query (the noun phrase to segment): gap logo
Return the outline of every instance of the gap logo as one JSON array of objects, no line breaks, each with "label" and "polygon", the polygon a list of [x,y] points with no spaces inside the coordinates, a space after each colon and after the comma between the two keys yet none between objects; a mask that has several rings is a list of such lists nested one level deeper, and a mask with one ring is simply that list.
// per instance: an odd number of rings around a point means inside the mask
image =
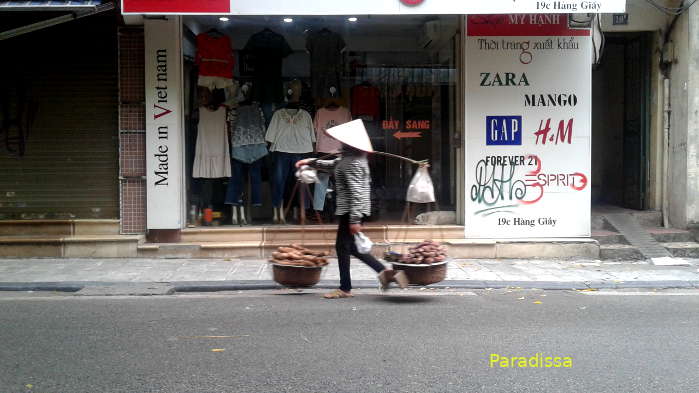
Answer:
[{"label": "gap logo", "polygon": [[491,146],[506,145],[522,145],[522,116],[486,116],[486,145]]}]

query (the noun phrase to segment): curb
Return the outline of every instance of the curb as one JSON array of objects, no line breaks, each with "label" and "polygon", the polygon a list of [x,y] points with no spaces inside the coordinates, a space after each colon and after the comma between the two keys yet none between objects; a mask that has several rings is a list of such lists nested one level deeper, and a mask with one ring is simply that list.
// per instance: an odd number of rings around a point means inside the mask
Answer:
[{"label": "curb", "polygon": [[[611,289],[699,289],[699,281],[643,281],[621,282],[596,281],[590,282],[523,281],[489,281],[467,280],[465,281],[444,281],[427,287],[438,289],[504,289],[508,288],[525,289],[560,290]],[[175,293],[208,292],[255,290],[271,290],[285,288],[270,280],[249,280],[245,281],[196,281],[160,282],[156,284],[166,284],[172,286]],[[0,282],[0,291],[46,291],[75,293],[87,287],[114,287],[125,288],[156,283],[150,282],[28,282],[6,283]],[[373,280],[359,280],[353,282],[353,288],[358,289],[372,289],[377,288],[377,282]],[[336,281],[322,281],[313,287],[319,289],[335,289],[338,285]]]}]

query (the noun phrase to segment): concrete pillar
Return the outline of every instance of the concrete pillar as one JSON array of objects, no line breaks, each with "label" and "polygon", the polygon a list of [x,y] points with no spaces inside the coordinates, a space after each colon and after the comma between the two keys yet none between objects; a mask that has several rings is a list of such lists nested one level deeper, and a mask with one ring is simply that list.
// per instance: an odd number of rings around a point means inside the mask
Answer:
[{"label": "concrete pillar", "polygon": [[688,226],[699,226],[699,7],[693,6],[688,11],[688,43],[687,64],[688,68],[687,87],[687,150],[686,188],[687,197],[686,212]]},{"label": "concrete pillar", "polygon": [[[671,79],[671,88],[670,97],[672,109],[671,118],[671,128],[669,133],[668,170],[668,202],[667,213],[671,227],[683,228],[687,227],[687,160],[688,90],[689,30],[688,25],[689,15],[685,14],[679,18],[672,33],[670,46],[665,50],[669,58],[673,52],[675,57],[669,75]],[[667,62],[674,59],[666,59]]]}]

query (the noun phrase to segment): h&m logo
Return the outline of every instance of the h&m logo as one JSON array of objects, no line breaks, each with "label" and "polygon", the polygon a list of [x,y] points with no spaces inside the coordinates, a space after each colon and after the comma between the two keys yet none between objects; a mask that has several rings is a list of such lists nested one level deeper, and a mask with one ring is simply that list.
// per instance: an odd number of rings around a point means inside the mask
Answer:
[{"label": "h&m logo", "polygon": [[503,145],[505,146],[522,144],[522,116],[486,116],[486,145],[491,146]]}]

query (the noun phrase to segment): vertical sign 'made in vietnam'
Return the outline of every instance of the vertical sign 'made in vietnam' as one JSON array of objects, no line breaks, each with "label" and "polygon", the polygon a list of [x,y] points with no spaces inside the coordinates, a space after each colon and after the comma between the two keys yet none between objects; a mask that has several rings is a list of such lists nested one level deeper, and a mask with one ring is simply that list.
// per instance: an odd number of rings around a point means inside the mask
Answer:
[{"label": "vertical sign 'made in vietnam'", "polygon": [[514,14],[510,15],[469,15],[466,59],[467,89],[466,189],[465,230],[468,238],[520,238],[585,237],[590,236],[590,181],[591,41],[589,29],[569,29],[567,14]]},{"label": "vertical sign 'made in vietnam'", "polygon": [[147,229],[180,229],[183,225],[183,158],[182,154],[183,138],[181,92],[182,86],[181,71],[182,57],[179,37],[181,36],[179,17],[169,17],[165,19],[145,19],[145,62],[146,128],[147,212]]}]

